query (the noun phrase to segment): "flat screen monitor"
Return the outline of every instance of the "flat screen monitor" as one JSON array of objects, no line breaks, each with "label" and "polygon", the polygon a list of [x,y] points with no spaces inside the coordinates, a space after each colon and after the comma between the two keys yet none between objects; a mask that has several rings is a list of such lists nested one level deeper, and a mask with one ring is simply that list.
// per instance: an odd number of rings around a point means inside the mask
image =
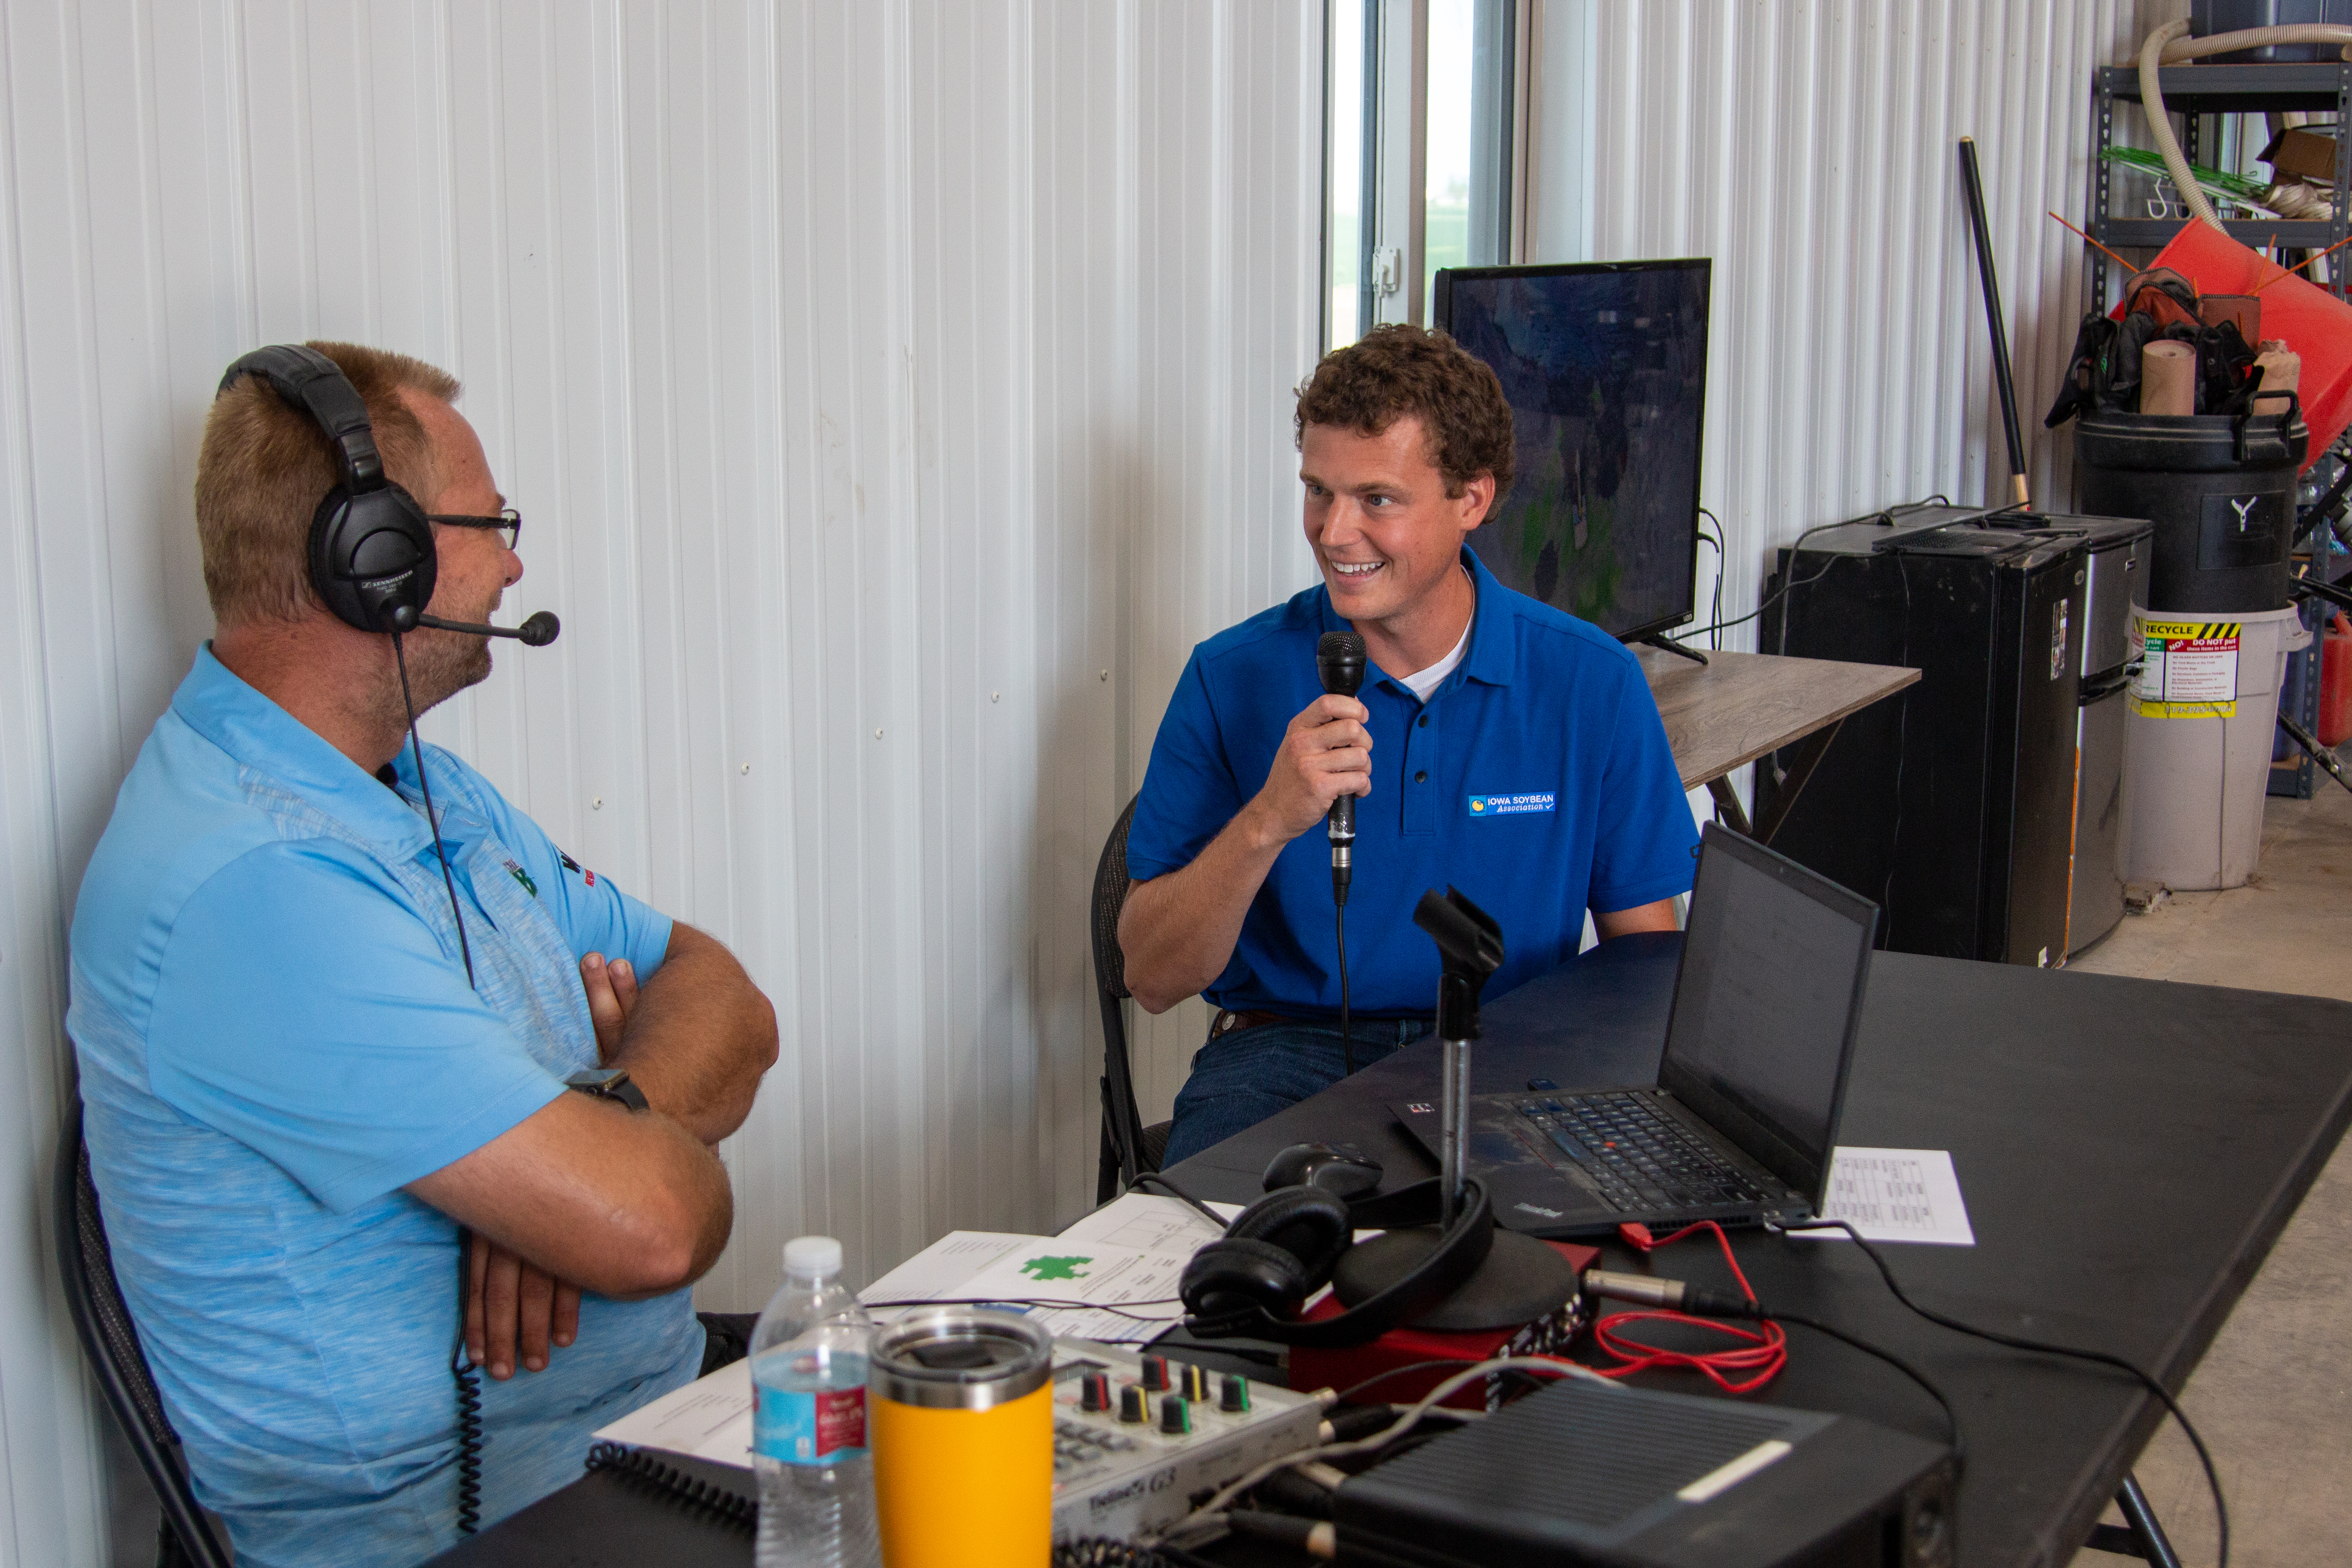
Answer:
[{"label": "flat screen monitor", "polygon": [[1517,470],[1513,485],[1470,542],[1504,584],[1632,641],[1692,619],[1697,569],[1699,487],[1711,260],[1694,259],[1444,269],[1436,277],[1435,323],[1496,371],[1513,411]]}]

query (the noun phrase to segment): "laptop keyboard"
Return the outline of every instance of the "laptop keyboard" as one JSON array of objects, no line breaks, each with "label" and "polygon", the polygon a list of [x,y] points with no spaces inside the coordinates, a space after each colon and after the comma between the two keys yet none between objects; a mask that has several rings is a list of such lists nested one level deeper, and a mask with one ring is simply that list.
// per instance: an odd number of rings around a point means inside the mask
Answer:
[{"label": "laptop keyboard", "polygon": [[1621,1212],[1633,1213],[1765,1202],[1769,1194],[1673,1118],[1661,1114],[1644,1095],[1619,1092],[1570,1097],[1532,1096],[1517,1100],[1514,1107],[1596,1183],[1604,1197]]}]

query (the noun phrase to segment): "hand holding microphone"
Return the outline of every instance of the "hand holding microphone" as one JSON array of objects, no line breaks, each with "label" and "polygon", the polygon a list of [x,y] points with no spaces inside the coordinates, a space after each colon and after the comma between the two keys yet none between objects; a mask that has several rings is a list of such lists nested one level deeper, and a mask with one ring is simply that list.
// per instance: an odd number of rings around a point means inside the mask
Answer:
[{"label": "hand holding microphone", "polygon": [[1263,788],[1251,805],[1263,821],[1268,843],[1286,843],[1319,825],[1327,825],[1334,806],[1344,802],[1352,816],[1354,796],[1370,794],[1370,738],[1367,710],[1351,696],[1336,691],[1316,699],[1290,721]]}]

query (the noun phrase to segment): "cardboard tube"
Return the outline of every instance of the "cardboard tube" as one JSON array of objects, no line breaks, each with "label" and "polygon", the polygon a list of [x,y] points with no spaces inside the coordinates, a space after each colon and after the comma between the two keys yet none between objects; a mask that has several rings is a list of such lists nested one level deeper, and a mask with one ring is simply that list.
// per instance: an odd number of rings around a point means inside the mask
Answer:
[{"label": "cardboard tube", "polygon": [[2196,356],[2192,346],[2177,340],[2158,340],[2148,342],[2142,351],[2142,380],[2138,412],[2150,415],[2188,416],[2195,413]]},{"label": "cardboard tube", "polygon": [[2270,395],[2299,391],[2300,355],[2274,340],[2264,344],[2255,362],[2257,367],[2263,374],[2261,392],[2253,401],[2253,411],[2260,416],[2284,414],[2289,405],[2285,396]]}]

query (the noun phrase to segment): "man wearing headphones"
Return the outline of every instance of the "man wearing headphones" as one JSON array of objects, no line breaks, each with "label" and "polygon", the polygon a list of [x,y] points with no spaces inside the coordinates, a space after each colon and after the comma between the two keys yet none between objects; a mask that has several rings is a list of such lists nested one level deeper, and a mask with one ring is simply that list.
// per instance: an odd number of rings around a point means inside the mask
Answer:
[{"label": "man wearing headphones", "polygon": [[[719,942],[653,910],[572,859],[465,763],[413,741],[413,716],[488,675],[487,637],[427,624],[484,622],[521,573],[517,532],[447,374],[399,354],[327,343],[261,351],[233,366],[205,428],[194,500],[215,630],[141,751],[83,880],[71,934],[71,1010],[89,1149],[119,1279],[205,1504],[226,1518],[240,1564],[410,1564],[452,1544],[465,1507],[491,1521],[578,1475],[592,1430],[695,1377],[728,1347],[696,1320],[687,1290],[727,1241],[732,1196],[713,1146],[742,1121],[777,1045],[772,1007]],[[479,1401],[478,1486],[460,1456],[461,1384]],[[459,1342],[490,1379],[452,1378]]]},{"label": "man wearing headphones", "polygon": [[[1423,892],[1454,884],[1501,923],[1508,957],[1487,988],[1496,995],[1575,956],[1588,910],[1601,938],[1675,928],[1673,898],[1692,887],[1697,837],[1654,701],[1633,654],[1601,630],[1502,586],[1466,544],[1513,477],[1511,410],[1492,371],[1442,333],[1391,325],[1325,357],[1298,395],[1305,530],[1323,583],[1198,646],[1179,681],[1153,747],[1126,847],[1132,885],[1118,928],[1129,989],[1153,1014],[1202,991],[1221,1011],[1178,1099],[1165,1161],[1171,1164],[1246,1128],[1429,1031],[1440,961],[1410,916]],[[1344,980],[1324,819],[1334,800],[1359,796]],[[1323,691],[1316,658],[1321,637],[1351,626],[1370,656],[1359,697]]]}]

